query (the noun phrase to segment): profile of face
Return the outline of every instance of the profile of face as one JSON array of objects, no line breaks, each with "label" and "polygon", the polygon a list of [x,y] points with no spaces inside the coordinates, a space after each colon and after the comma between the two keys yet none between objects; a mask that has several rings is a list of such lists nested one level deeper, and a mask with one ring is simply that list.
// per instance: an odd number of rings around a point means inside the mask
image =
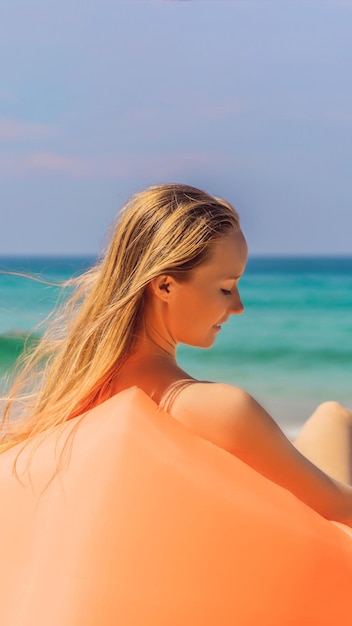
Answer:
[{"label": "profile of face", "polygon": [[197,347],[208,348],[214,343],[215,337],[231,314],[237,315],[242,313],[244,308],[239,293],[238,283],[245,269],[247,258],[247,245],[241,229],[229,233],[220,238],[214,243],[211,255],[207,260],[197,268],[191,271],[188,280],[180,281],[168,275],[161,275],[153,281],[152,290],[158,302],[158,322],[162,332],[176,345],[181,343]]}]

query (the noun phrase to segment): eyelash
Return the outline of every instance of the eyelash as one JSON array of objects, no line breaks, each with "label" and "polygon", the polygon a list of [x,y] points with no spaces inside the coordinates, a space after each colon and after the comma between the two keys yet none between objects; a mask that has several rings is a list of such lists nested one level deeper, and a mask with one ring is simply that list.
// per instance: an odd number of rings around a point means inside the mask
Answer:
[{"label": "eyelash", "polygon": [[224,295],[228,296],[232,295],[232,292],[228,290],[224,289],[221,289],[221,291]]}]

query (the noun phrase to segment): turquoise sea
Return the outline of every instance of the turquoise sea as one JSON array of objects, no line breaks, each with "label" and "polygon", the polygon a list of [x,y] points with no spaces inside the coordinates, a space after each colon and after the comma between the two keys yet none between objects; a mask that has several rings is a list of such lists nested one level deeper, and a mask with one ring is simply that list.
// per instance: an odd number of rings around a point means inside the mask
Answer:
[{"label": "turquoise sea", "polygon": [[[182,346],[179,350],[179,360],[182,367],[200,379],[222,381],[243,387],[263,403],[285,430],[292,435],[317,404],[328,399],[337,399],[352,406],[352,257],[336,258],[264,258],[254,257],[249,259],[247,269],[239,287],[245,307],[244,315],[232,317],[217,336],[215,346],[209,350],[200,350]],[[0,376],[9,371],[22,348],[25,336],[46,317],[54,305],[59,292],[58,288],[18,276],[0,274]],[[33,258],[0,257],[0,270],[31,273],[53,282],[58,282],[84,270],[93,260],[87,257]]]}]

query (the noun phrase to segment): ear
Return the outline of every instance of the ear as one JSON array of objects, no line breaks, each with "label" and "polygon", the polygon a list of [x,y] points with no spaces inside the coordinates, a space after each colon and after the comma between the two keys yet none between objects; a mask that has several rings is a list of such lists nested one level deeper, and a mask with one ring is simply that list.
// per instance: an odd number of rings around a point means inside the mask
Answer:
[{"label": "ear", "polygon": [[169,301],[170,296],[173,286],[174,282],[173,278],[167,275],[160,275],[154,279],[148,284],[149,292],[161,300],[165,302]]}]

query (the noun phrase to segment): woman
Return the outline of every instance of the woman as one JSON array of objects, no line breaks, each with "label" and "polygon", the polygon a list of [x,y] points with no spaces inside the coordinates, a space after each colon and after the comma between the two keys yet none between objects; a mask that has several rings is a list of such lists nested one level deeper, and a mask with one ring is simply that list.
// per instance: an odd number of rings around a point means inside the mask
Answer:
[{"label": "woman", "polygon": [[[42,437],[53,427],[83,413],[126,388],[137,386],[189,429],[237,456],[269,479],[288,489],[304,502],[328,519],[352,526],[352,490],[350,486],[350,439],[352,413],[337,403],[326,403],[317,409],[292,445],[264,409],[244,391],[228,385],[197,381],[178,367],[176,360],[176,348],[179,342],[208,349],[229,316],[243,313],[238,285],[246,265],[247,247],[236,213],[230,204],[192,187],[174,184],[165,184],[149,188],[133,197],[123,209],[104,259],[85,274],[69,283],[77,288],[67,307],[65,337],[60,337],[51,330],[32,354],[8,397],[4,417],[5,432],[1,445],[1,452],[40,433]],[[19,409],[24,416],[9,427],[9,417]],[[39,388],[28,390],[38,369],[40,378]]]}]

